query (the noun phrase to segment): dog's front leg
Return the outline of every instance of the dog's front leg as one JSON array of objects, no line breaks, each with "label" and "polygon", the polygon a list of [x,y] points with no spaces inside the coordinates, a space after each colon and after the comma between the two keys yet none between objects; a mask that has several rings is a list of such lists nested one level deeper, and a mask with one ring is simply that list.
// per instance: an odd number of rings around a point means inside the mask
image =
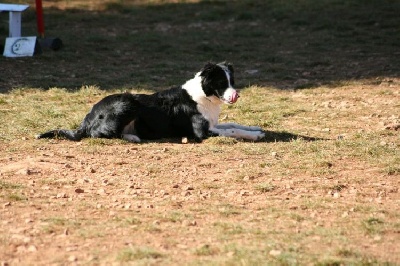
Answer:
[{"label": "dog's front leg", "polygon": [[246,126],[235,123],[221,123],[223,124],[218,124],[214,126],[215,128],[222,129],[229,129],[233,128],[238,129],[249,131],[262,131],[264,130],[260,127],[256,126]]},{"label": "dog's front leg", "polygon": [[201,115],[194,115],[192,118],[192,124],[194,137],[196,142],[202,142],[202,140],[207,139],[209,135],[209,122]]},{"label": "dog's front leg", "polygon": [[211,128],[210,129],[211,134],[221,136],[230,137],[238,139],[243,139],[255,141],[262,139],[265,135],[265,134],[260,127],[258,131],[255,129],[259,127],[249,127],[243,126],[236,124],[231,124],[233,123],[229,124],[219,124]]}]

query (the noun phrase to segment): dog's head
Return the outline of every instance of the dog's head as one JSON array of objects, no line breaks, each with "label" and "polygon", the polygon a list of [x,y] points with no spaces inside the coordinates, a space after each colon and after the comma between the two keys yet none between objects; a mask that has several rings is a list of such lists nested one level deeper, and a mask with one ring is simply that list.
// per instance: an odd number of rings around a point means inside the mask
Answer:
[{"label": "dog's head", "polygon": [[206,97],[210,98],[216,98],[221,101],[228,104],[232,104],[236,102],[239,97],[239,95],[235,89],[233,88],[234,84],[234,71],[232,65],[223,62],[218,64],[211,63],[207,63],[201,70],[199,75],[201,78],[201,85]]}]

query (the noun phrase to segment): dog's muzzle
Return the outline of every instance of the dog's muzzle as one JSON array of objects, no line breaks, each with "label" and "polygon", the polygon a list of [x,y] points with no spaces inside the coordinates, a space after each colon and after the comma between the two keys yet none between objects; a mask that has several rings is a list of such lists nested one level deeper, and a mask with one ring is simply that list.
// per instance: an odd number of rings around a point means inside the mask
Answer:
[{"label": "dog's muzzle", "polygon": [[225,103],[232,104],[236,102],[240,96],[236,90],[232,88],[228,88],[225,92],[222,98],[222,99]]}]

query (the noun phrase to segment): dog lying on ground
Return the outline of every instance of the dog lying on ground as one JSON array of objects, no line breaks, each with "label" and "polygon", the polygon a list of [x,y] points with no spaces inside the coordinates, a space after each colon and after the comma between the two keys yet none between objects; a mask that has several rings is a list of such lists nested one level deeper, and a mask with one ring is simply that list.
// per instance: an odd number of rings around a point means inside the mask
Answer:
[{"label": "dog lying on ground", "polygon": [[149,140],[181,137],[194,138],[198,143],[211,136],[223,136],[256,141],[266,136],[261,128],[244,126],[232,123],[218,124],[221,104],[233,104],[239,99],[239,94],[234,88],[234,71],[232,65],[225,63],[214,64],[208,63],[191,79],[181,86],[158,92],[150,95],[144,94],[134,94],[126,93],[109,95],[96,103],[84,119],[78,129],[74,130],[58,129],[49,131],[37,136],[38,139],[45,138],[55,138],[60,137],[75,141],[88,137],[95,138],[120,138],[132,142],[139,142],[143,139]]}]

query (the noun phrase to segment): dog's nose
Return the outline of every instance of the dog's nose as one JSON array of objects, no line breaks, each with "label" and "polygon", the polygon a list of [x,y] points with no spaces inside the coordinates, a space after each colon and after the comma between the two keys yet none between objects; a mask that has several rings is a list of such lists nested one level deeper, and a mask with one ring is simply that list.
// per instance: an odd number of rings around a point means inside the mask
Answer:
[{"label": "dog's nose", "polygon": [[222,99],[225,103],[232,104],[236,102],[238,100],[239,96],[238,92],[233,88],[228,88],[225,92],[223,96],[222,98],[221,96],[221,101]]},{"label": "dog's nose", "polygon": [[230,97],[230,101],[231,103],[235,103],[238,99],[240,97],[238,93],[235,91],[234,91]]}]

